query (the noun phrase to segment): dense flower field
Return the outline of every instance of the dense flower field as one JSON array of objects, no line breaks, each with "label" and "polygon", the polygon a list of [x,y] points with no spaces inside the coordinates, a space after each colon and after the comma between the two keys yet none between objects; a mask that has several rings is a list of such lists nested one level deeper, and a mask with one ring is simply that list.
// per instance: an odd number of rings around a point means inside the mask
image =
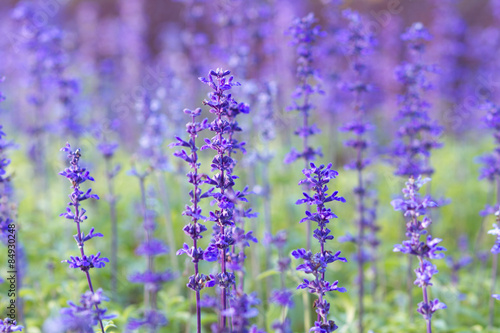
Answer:
[{"label": "dense flower field", "polygon": [[364,333],[435,332],[500,332],[498,266],[500,247],[500,103],[500,1],[324,0],[313,1],[269,0],[51,0],[9,1],[0,2],[0,115],[0,332],[58,333],[75,332],[211,332],[226,333],[355,332]]}]

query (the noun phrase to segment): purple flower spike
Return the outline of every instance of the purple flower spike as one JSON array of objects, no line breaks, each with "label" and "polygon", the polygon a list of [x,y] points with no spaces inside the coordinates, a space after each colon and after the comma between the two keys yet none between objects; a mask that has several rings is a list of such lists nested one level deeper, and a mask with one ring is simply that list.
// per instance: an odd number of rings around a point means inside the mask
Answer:
[{"label": "purple flower spike", "polygon": [[176,274],[167,269],[160,271],[155,267],[155,258],[160,255],[166,254],[170,251],[163,241],[154,238],[154,232],[156,228],[155,215],[155,211],[149,208],[147,204],[146,179],[150,174],[152,170],[148,169],[141,173],[134,168],[131,174],[138,178],[140,188],[141,198],[141,205],[144,234],[144,241],[135,249],[135,254],[141,256],[145,257],[146,265],[146,269],[136,272],[128,277],[129,282],[143,284],[146,297],[144,297],[144,308],[141,312],[142,318],[131,318],[127,325],[128,330],[132,331],[137,330],[143,330],[142,326],[149,327],[151,332],[155,332],[161,326],[167,325],[168,322],[165,316],[158,311],[158,294],[163,284],[176,278]]},{"label": "purple flower spike", "polygon": [[[406,183],[406,187],[402,190],[404,197],[393,201],[392,204],[396,211],[401,211],[407,220],[406,229],[406,235],[408,239],[394,246],[394,252],[400,252],[416,256],[419,261],[419,266],[415,271],[417,278],[414,283],[422,289],[424,302],[419,303],[417,311],[422,314],[427,323],[427,330],[431,333],[431,319],[434,312],[447,307],[442,303],[437,299],[429,302],[427,288],[432,285],[431,280],[432,276],[438,272],[435,266],[431,262],[425,259],[440,259],[444,257],[445,248],[438,245],[442,240],[428,235],[426,228],[430,226],[431,222],[430,218],[425,215],[428,207],[432,207],[436,205],[426,197],[422,198],[418,192],[423,185],[431,179],[423,179],[420,177],[415,180],[412,175]],[[421,236],[425,236],[425,241],[421,241]]]},{"label": "purple flower spike", "polygon": [[340,256],[340,251],[334,253],[325,249],[325,244],[327,240],[331,240],[334,238],[330,234],[331,230],[326,227],[330,219],[337,218],[330,208],[325,207],[326,203],[334,201],[345,202],[345,198],[338,196],[337,190],[329,194],[327,184],[339,174],[336,171],[331,169],[332,165],[325,166],[323,165],[317,166],[313,163],[310,163],[310,168],[302,170],[306,178],[300,181],[299,185],[305,183],[309,184],[314,195],[311,196],[304,192],[304,199],[297,201],[298,205],[308,203],[309,207],[316,206],[316,212],[306,211],[306,219],[315,222],[318,226],[314,234],[320,245],[321,251],[317,253],[313,254],[310,250],[300,249],[295,250],[291,253],[294,258],[303,260],[303,263],[297,266],[296,270],[304,271],[304,273],[313,275],[313,280],[303,279],[304,282],[298,285],[297,289],[308,289],[310,293],[316,294],[319,299],[315,301],[315,305],[318,318],[314,326],[310,331],[325,332],[331,332],[338,329],[334,322],[327,319],[329,313],[330,305],[324,297],[326,293],[332,291],[345,292],[346,288],[338,287],[338,281],[331,283],[325,280],[325,274],[327,266],[336,261],[346,262],[347,260]]},{"label": "purple flower spike", "polygon": [[78,246],[81,256],[71,256],[69,260],[61,261],[68,263],[70,268],[80,269],[86,275],[89,291],[82,295],[81,302],[84,306],[78,306],[70,302],[70,308],[66,308],[61,311],[62,316],[61,318],[62,322],[68,325],[68,329],[78,329],[84,332],[91,331],[93,326],[98,325],[104,333],[104,328],[102,320],[107,319],[114,318],[114,316],[105,315],[106,310],[99,307],[102,300],[107,300],[102,294],[102,290],[94,291],[89,271],[93,268],[103,268],[109,262],[109,258],[101,257],[101,251],[94,255],[86,255],[84,249],[85,242],[95,237],[103,237],[102,233],[94,233],[95,228],[91,228],[87,236],[81,229],[81,225],[87,218],[85,209],[81,206],[81,202],[90,199],[100,199],[97,195],[91,193],[91,188],[84,192],[80,189],[80,185],[88,180],[93,181],[95,180],[85,168],[80,167],[79,163],[81,155],[80,149],[72,150],[70,144],[68,143],[60,150],[66,152],[70,162],[70,167],[59,173],[61,175],[67,178],[71,183],[72,192],[69,196],[70,200],[65,213],[60,214],[60,216],[74,221],[77,229],[77,234],[73,236]]},{"label": "purple flower spike", "polygon": [[[213,261],[217,258],[220,263],[220,272],[213,275],[211,285],[218,286],[221,294],[218,331],[226,331],[229,316],[234,326],[238,327],[237,331],[247,331],[249,324],[248,320],[241,319],[241,314],[257,311],[251,307],[254,301],[253,296],[245,294],[243,290],[245,248],[249,246],[251,242],[258,242],[252,232],[245,231],[243,227],[243,219],[257,216],[249,209],[245,209],[242,204],[247,203],[248,188],[238,191],[234,189],[235,181],[238,177],[233,173],[237,162],[234,156],[238,152],[245,153],[245,143],[237,140],[236,135],[241,129],[236,120],[237,116],[250,113],[250,109],[247,105],[236,101],[230,93],[231,88],[239,85],[226,69],[211,70],[206,78],[200,78],[200,81],[208,85],[212,90],[203,103],[210,107],[210,111],[216,118],[210,123],[203,122],[205,128],[209,129],[213,134],[212,139],[205,139],[205,144],[199,150],[211,149],[215,154],[210,165],[214,176],[207,176],[203,182],[211,186],[209,190],[202,194],[200,189],[198,193],[200,198],[211,197],[216,208],[209,213],[208,220],[214,223],[211,243],[203,253],[203,258],[208,261]],[[178,156],[189,162],[192,155],[180,152]],[[198,211],[193,206],[185,215],[199,215]],[[192,145],[188,142],[178,138],[178,145],[186,147]],[[191,255],[192,251],[184,248],[183,252]],[[191,228],[186,231],[191,233]]]},{"label": "purple flower spike", "polygon": [[296,46],[297,62],[297,70],[296,75],[298,82],[296,89],[292,96],[296,100],[288,107],[288,111],[297,111],[301,113],[303,117],[303,124],[295,131],[295,135],[299,136],[303,142],[303,147],[301,153],[294,148],[285,158],[285,163],[291,163],[298,159],[304,159],[306,165],[318,156],[322,156],[321,149],[315,149],[309,146],[308,139],[313,135],[320,133],[319,128],[313,124],[309,124],[310,113],[315,107],[310,99],[316,94],[324,94],[319,84],[314,85],[311,81],[319,79],[319,73],[313,66],[314,58],[313,51],[315,43],[325,34],[317,24],[317,20],[312,12],[306,16],[302,18],[296,18],[287,32],[292,38],[291,44]]},{"label": "purple flower spike", "polygon": [[428,114],[431,104],[423,98],[424,93],[432,88],[428,78],[428,74],[434,74],[436,70],[435,66],[422,63],[422,59],[426,43],[433,38],[422,23],[415,23],[400,37],[406,42],[411,61],[402,63],[395,71],[397,79],[402,84],[404,93],[398,97],[399,110],[397,118],[402,124],[397,133],[396,144],[393,149],[394,163],[397,167],[395,175],[417,177],[421,175],[431,176],[434,171],[430,164],[429,158],[433,149],[441,148],[442,144],[437,141],[443,130],[440,125],[432,121]]},{"label": "purple flower spike", "polygon": [[[343,80],[343,87],[346,92],[350,93],[351,103],[347,105],[347,113],[352,114],[352,118],[339,129],[344,132],[350,132],[350,138],[343,142],[345,146],[352,149],[352,157],[343,168],[356,171],[358,181],[353,190],[357,204],[357,236],[351,235],[341,240],[348,240],[354,242],[357,247],[356,259],[358,268],[357,282],[359,286],[358,291],[358,306],[359,312],[357,320],[359,332],[364,332],[364,309],[365,275],[365,262],[376,258],[378,243],[375,233],[380,229],[375,222],[377,201],[373,192],[369,190],[369,182],[365,171],[371,165],[371,154],[373,144],[370,139],[369,132],[375,128],[369,121],[369,107],[366,102],[369,92],[373,90],[372,86],[367,77],[368,69],[369,69],[367,55],[373,52],[376,40],[372,31],[368,26],[368,20],[357,12],[347,8],[342,13],[347,21],[347,28],[341,30],[339,34],[339,44],[349,62],[349,72]],[[374,271],[376,263],[372,263]]]},{"label": "purple flower spike", "polygon": [[[174,156],[178,157],[188,163],[190,170],[186,175],[190,184],[194,187],[189,193],[191,205],[186,207],[182,215],[190,217],[190,223],[183,228],[184,232],[193,240],[193,246],[184,243],[183,247],[176,252],[177,255],[185,254],[189,256],[194,265],[194,275],[190,276],[188,280],[187,287],[196,292],[196,304],[197,332],[201,333],[201,289],[208,287],[214,287],[215,281],[206,275],[199,273],[199,262],[205,260],[210,262],[217,261],[218,257],[218,249],[214,247],[210,247],[205,250],[198,246],[198,241],[203,238],[202,233],[208,230],[206,226],[199,222],[208,219],[200,214],[203,212],[199,206],[200,200],[210,195],[209,193],[202,193],[200,186],[208,176],[199,172],[200,164],[198,157],[199,148],[196,143],[199,133],[209,128],[208,119],[198,120],[202,113],[202,109],[198,108],[194,110],[185,109],[183,112],[191,117],[191,122],[186,123],[186,131],[189,137],[188,141],[176,136],[176,142],[170,144],[170,147],[184,147],[189,149],[187,153],[184,149],[175,152]],[[209,85],[213,86],[213,80],[210,75]]]}]

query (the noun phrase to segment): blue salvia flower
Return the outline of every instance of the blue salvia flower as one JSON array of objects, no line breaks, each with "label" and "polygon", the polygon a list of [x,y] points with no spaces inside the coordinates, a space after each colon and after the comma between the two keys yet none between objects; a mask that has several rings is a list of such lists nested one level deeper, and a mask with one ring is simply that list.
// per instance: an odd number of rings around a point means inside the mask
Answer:
[{"label": "blue salvia flower", "polygon": [[181,158],[189,164],[191,170],[187,174],[189,182],[194,187],[189,193],[191,206],[187,206],[182,215],[190,217],[191,223],[185,226],[182,230],[193,240],[193,247],[185,243],[183,248],[177,251],[177,255],[184,254],[189,256],[194,265],[194,275],[190,276],[187,287],[196,292],[196,304],[197,332],[201,332],[201,320],[200,291],[206,287],[213,287],[214,281],[204,274],[199,274],[199,262],[203,260],[212,261],[217,261],[217,252],[213,253],[204,250],[198,246],[198,240],[204,237],[201,234],[207,230],[206,226],[198,221],[206,221],[206,217],[202,216],[202,211],[199,205],[201,198],[207,197],[202,192],[200,186],[203,182],[206,176],[199,172],[200,164],[198,157],[198,147],[196,143],[196,139],[200,132],[208,128],[208,121],[206,118],[200,122],[196,120],[201,114],[202,110],[198,108],[194,110],[185,109],[183,112],[191,116],[191,121],[185,127],[190,139],[186,141],[176,136],[177,142],[170,144],[170,147],[184,147],[190,150],[187,152],[183,149],[174,153],[174,156]]},{"label": "blue salvia flower", "polygon": [[156,332],[158,328],[168,324],[167,318],[158,310],[157,301],[158,292],[160,291],[161,285],[176,278],[176,274],[169,269],[162,271],[156,271],[154,260],[157,256],[167,254],[169,249],[162,240],[154,238],[154,231],[156,228],[155,217],[156,213],[147,207],[145,181],[147,177],[151,174],[152,169],[150,168],[140,174],[134,165],[130,173],[139,180],[141,195],[141,206],[143,218],[144,240],[135,250],[135,255],[146,257],[147,266],[145,271],[141,272],[137,272],[128,277],[128,280],[133,283],[143,284],[145,293],[143,316],[140,318],[131,318],[127,325],[127,329],[132,330],[136,330],[144,326],[148,328],[150,332]]},{"label": "blue salvia flower", "polygon": [[280,288],[272,291],[269,301],[270,302],[282,307],[282,315],[280,319],[273,322],[272,327],[276,332],[283,333],[288,333],[292,332],[291,327],[291,322],[289,318],[286,318],[286,309],[294,307],[293,297],[293,293],[285,287],[285,277],[286,271],[289,271],[291,260],[288,256],[285,256],[284,249],[288,236],[286,230],[279,230],[274,236],[271,234],[265,234],[264,243],[273,245],[278,251],[278,256],[277,269],[280,273]]},{"label": "blue salvia flower", "polygon": [[[429,51],[440,64],[440,74],[436,83],[436,87],[439,92],[439,99],[458,104],[462,101],[464,92],[463,85],[467,72],[466,66],[460,66],[460,59],[464,54],[466,50],[465,44],[461,38],[466,32],[468,27],[460,12],[458,5],[459,2],[455,0],[446,0],[435,2],[433,16],[440,19],[433,19],[432,30],[436,37],[437,41]],[[467,125],[464,121],[462,125]]]},{"label": "blue salvia flower", "polygon": [[[215,134],[211,139],[205,139],[205,144],[200,150],[211,148],[216,153],[211,165],[213,171],[217,172],[213,177],[207,176],[206,183],[212,186],[205,194],[211,196],[218,207],[210,213],[209,219],[215,223],[212,241],[207,250],[211,253],[216,254],[221,264],[221,271],[213,277],[221,290],[220,330],[226,329],[227,321],[226,317],[231,316],[232,312],[228,310],[228,297],[244,297],[244,293],[239,292],[235,294],[231,292],[231,287],[236,286],[236,281],[234,273],[228,271],[243,267],[231,267],[227,257],[231,254],[230,247],[235,246],[237,241],[245,243],[247,239],[252,239],[251,233],[245,233],[242,227],[240,232],[234,233],[235,221],[238,217],[239,212],[236,206],[238,202],[246,202],[246,190],[240,191],[234,191],[234,180],[238,178],[233,172],[235,162],[231,156],[235,152],[244,150],[244,142],[237,141],[232,134],[240,129],[234,119],[237,113],[248,113],[248,109],[244,104],[240,104],[235,101],[229,91],[234,86],[241,85],[235,82],[229,71],[218,69],[210,71],[207,78],[200,78],[201,81],[214,90],[209,93],[209,98],[202,103],[211,107],[210,112],[217,116],[209,125],[210,130]],[[244,213],[249,216],[250,211]]]},{"label": "blue salvia flower", "polygon": [[285,163],[291,163],[298,159],[304,159],[306,166],[318,156],[322,156],[321,148],[315,149],[310,146],[309,137],[320,132],[319,128],[314,124],[309,123],[310,113],[315,107],[311,99],[314,95],[323,93],[319,84],[313,84],[314,80],[319,80],[319,72],[314,67],[313,47],[318,40],[323,34],[320,27],[316,24],[317,20],[312,12],[303,18],[296,18],[286,33],[292,36],[292,44],[296,45],[297,61],[297,69],[296,76],[298,81],[298,85],[293,94],[294,101],[288,108],[289,111],[297,111],[302,114],[303,120],[302,125],[295,131],[295,135],[301,137],[303,141],[302,151],[299,151],[294,148],[289,152],[285,158]]},{"label": "blue salvia flower", "polygon": [[337,171],[331,169],[332,165],[320,165],[318,168],[314,163],[310,163],[310,168],[302,170],[306,178],[300,181],[299,186],[305,183],[309,184],[314,194],[313,196],[303,192],[304,198],[295,202],[298,205],[305,203],[310,206],[316,206],[316,212],[312,211],[306,210],[306,217],[299,222],[311,221],[317,223],[317,227],[314,231],[314,238],[319,242],[321,250],[317,253],[313,254],[310,250],[306,250],[302,248],[292,251],[292,256],[297,259],[302,259],[303,263],[297,266],[296,270],[303,271],[304,273],[314,275],[312,280],[304,279],[304,282],[299,285],[296,289],[307,289],[318,297],[315,303],[317,318],[316,325],[309,330],[315,332],[327,333],[335,331],[338,327],[333,320],[328,320],[330,305],[325,297],[325,293],[333,291],[345,292],[346,288],[338,287],[338,281],[331,283],[325,280],[325,273],[328,265],[336,261],[348,262],[345,258],[340,257],[341,251],[334,253],[325,247],[326,242],[334,238],[330,230],[327,226],[330,220],[337,217],[331,209],[324,207],[326,203],[334,201],[345,202],[344,198],[338,195],[338,191],[329,194],[327,184],[338,175]]},{"label": "blue salvia flower", "polygon": [[[59,215],[76,223],[77,233],[74,237],[80,251],[80,256],[71,256],[70,259],[62,261],[69,264],[70,268],[79,269],[85,273],[91,294],[85,294],[84,298],[95,299],[100,298],[100,293],[95,292],[92,283],[90,275],[90,269],[95,268],[102,268],[109,262],[109,258],[101,257],[100,251],[95,255],[86,255],[84,249],[85,243],[95,237],[103,237],[103,234],[95,232],[95,228],[91,228],[86,235],[82,230],[81,225],[87,218],[86,211],[80,204],[87,199],[100,199],[97,195],[92,193],[90,188],[85,192],[81,190],[80,186],[88,180],[94,182],[94,178],[90,176],[89,171],[79,165],[81,154],[79,149],[72,151],[70,144],[68,143],[60,150],[67,153],[71,166],[58,174],[65,177],[71,182],[72,193],[69,195],[70,201],[65,213]],[[98,324],[104,333],[104,327],[102,321],[111,317],[105,315],[106,310],[98,308],[100,303],[94,302],[93,306],[95,309],[95,319],[86,323],[87,328]],[[61,313],[72,311],[63,309]]]},{"label": "blue salvia flower", "polygon": [[[419,259],[419,266],[415,271],[417,278],[413,283],[422,288],[423,294],[423,302],[419,303],[417,310],[427,322],[427,332],[431,333],[432,329],[431,322],[432,315],[436,311],[447,307],[437,299],[429,300],[428,293],[428,287],[432,285],[431,280],[432,276],[438,272],[435,266],[428,260],[435,259],[440,259],[444,257],[443,251],[447,251],[444,247],[437,245],[443,240],[436,238],[432,239],[431,235],[427,235],[427,228],[431,225],[432,221],[426,214],[428,208],[435,207],[436,203],[427,196],[422,198],[418,192],[423,185],[431,179],[427,178],[423,179],[420,176],[417,180],[411,176],[402,191],[404,195],[404,198],[395,199],[391,203],[395,210],[402,212],[407,221],[406,228],[406,235],[408,239],[394,246],[394,252],[400,252],[415,256]],[[424,236],[424,240],[421,240],[421,236]]]},{"label": "blue salvia flower", "polygon": [[76,304],[72,302],[68,302],[69,307],[61,310],[60,326],[65,330],[89,333],[93,333],[94,331],[92,327],[98,324],[102,320],[106,320],[115,318],[115,315],[106,315],[107,310],[105,309],[99,308],[103,301],[109,301],[102,293],[102,288],[94,292],[87,291],[81,296],[80,303]]},{"label": "blue salvia flower", "polygon": [[84,132],[84,127],[82,124],[82,117],[78,103],[77,98],[80,92],[80,82],[76,79],[64,77],[64,73],[60,70],[58,79],[59,93],[59,100],[63,107],[64,112],[60,118],[59,123],[64,135],[70,135],[77,138]]},{"label": "blue salvia flower", "polygon": [[161,112],[159,100],[148,94],[146,94],[140,104],[138,118],[142,125],[143,129],[139,140],[141,157],[147,158],[150,166],[156,170],[160,170],[164,171],[169,168],[167,155],[163,151],[162,147],[166,139],[167,127],[167,122],[166,115]]},{"label": "blue salvia flower", "polygon": [[[234,225],[232,229],[233,244],[229,257],[228,269],[231,269],[235,275],[239,277],[238,282],[230,296],[230,308],[226,311],[226,315],[231,315],[231,321],[233,324],[233,330],[237,332],[245,332],[249,330],[257,330],[256,326],[251,327],[248,318],[255,316],[258,311],[253,306],[261,303],[254,294],[249,295],[244,292],[244,284],[245,270],[244,266],[246,257],[245,248],[250,246],[251,242],[256,243],[259,241],[254,236],[252,231],[245,231],[245,219],[258,217],[256,213],[252,213],[252,209],[243,207],[243,203],[248,203],[246,196],[249,194],[247,185],[243,190],[237,191],[232,187],[228,188],[227,194],[234,205],[233,215],[234,219]],[[226,134],[231,147],[228,152],[228,156],[231,160],[229,170],[232,175],[237,162],[233,155],[239,152],[246,153],[244,141],[239,141],[235,134],[242,131],[236,119],[240,114],[249,114],[250,110],[249,106],[244,103],[234,103],[229,106],[225,113],[228,124]]]},{"label": "blue salvia flower", "polygon": [[[357,198],[358,224],[358,237],[352,237],[348,239],[355,242],[358,248],[357,255],[358,267],[359,299],[358,304],[359,308],[358,323],[359,332],[363,332],[364,305],[363,301],[365,281],[363,264],[366,260],[370,260],[368,253],[365,249],[365,243],[367,243],[367,230],[372,231],[370,244],[377,244],[374,232],[378,229],[373,218],[375,214],[369,214],[375,210],[371,209],[367,199],[370,193],[367,188],[367,180],[363,172],[370,163],[370,159],[366,155],[371,144],[366,135],[374,126],[366,120],[367,116],[365,101],[365,96],[371,89],[371,85],[367,83],[365,78],[367,70],[366,60],[365,56],[372,52],[375,44],[375,40],[373,35],[365,24],[360,14],[351,10],[346,10],[342,13],[348,21],[348,27],[342,34],[344,41],[345,48],[344,52],[350,61],[350,65],[353,76],[344,86],[352,95],[352,109],[355,119],[341,126],[340,131],[351,132],[354,137],[343,144],[355,150],[355,158],[344,167],[347,169],[356,170],[358,182],[353,192]],[[369,252],[374,256],[374,251]]]},{"label": "blue salvia flower", "polygon": [[393,151],[396,167],[395,175],[417,177],[421,175],[431,175],[434,171],[429,162],[431,150],[442,147],[442,144],[436,141],[442,132],[442,127],[432,121],[428,114],[431,104],[424,98],[424,93],[432,88],[428,75],[436,72],[435,66],[424,63],[422,58],[425,51],[427,42],[431,40],[432,36],[422,23],[414,23],[406,32],[402,34],[401,38],[406,44],[411,61],[402,63],[396,70],[396,77],[402,86],[403,92],[398,99],[400,109],[397,118],[402,124],[397,133],[396,144]]},{"label": "blue salvia flower", "polygon": [[246,333],[263,333],[265,332],[260,330],[254,325],[250,328],[250,319],[257,316],[259,312],[255,306],[260,304],[260,300],[256,297],[256,293],[248,294],[243,293],[238,296],[233,298],[230,303],[230,307],[222,313],[225,316],[231,317],[232,328],[231,332]]},{"label": "blue salvia flower", "polygon": [[[288,108],[288,111],[298,111],[302,116],[302,125],[293,133],[302,139],[302,152],[294,148],[285,156],[284,163],[291,163],[299,159],[303,159],[305,168],[318,156],[323,156],[320,148],[315,149],[310,145],[309,138],[313,135],[320,133],[320,129],[314,124],[310,124],[309,120],[311,113],[315,108],[312,98],[315,94],[323,94],[320,85],[313,83],[320,79],[318,70],[314,66],[313,47],[320,37],[324,34],[316,23],[317,21],[313,13],[309,13],[308,15],[302,18],[296,18],[287,32],[292,36],[292,44],[296,45],[297,61],[297,68],[296,75],[298,84],[292,96],[294,100]],[[307,222],[307,249],[311,249],[311,227],[310,222]]]},{"label": "blue salvia flower", "polygon": [[[257,243],[258,241],[253,235],[253,231],[245,232],[245,219],[258,217],[256,213],[252,213],[252,208],[244,209],[243,202],[249,203],[246,197],[250,193],[247,186],[241,191],[236,191],[232,188],[227,192],[234,205],[234,210],[233,214],[235,224],[232,231],[234,242],[230,256],[231,256],[229,268],[235,273],[237,272],[240,278],[239,283],[237,287],[236,294],[243,297],[244,267],[244,262],[246,258],[245,247],[249,247],[251,242]],[[226,115],[228,123],[227,132],[227,136],[231,146],[231,149],[228,154],[232,161],[229,169],[232,175],[237,162],[233,155],[239,152],[246,153],[245,147],[245,142],[236,140],[236,132],[242,131],[236,119],[239,114],[249,114],[250,108],[244,103],[232,104],[228,109]]]},{"label": "blue salvia flower", "polygon": [[17,325],[16,321],[9,318],[5,318],[4,320],[0,319],[0,332],[7,333],[11,332],[22,331],[23,327],[24,326],[21,326]]},{"label": "blue salvia flower", "polygon": [[[167,155],[163,148],[168,132],[168,122],[166,114],[162,110],[160,98],[152,94],[146,93],[143,100],[139,105],[139,116],[142,127],[142,134],[139,140],[140,148],[139,155],[148,161],[150,167],[157,172],[159,189],[159,193],[162,203],[163,211],[166,221],[166,238],[169,245],[174,248],[177,247],[172,223],[168,197],[168,192],[165,186],[166,181],[164,172],[171,169]],[[178,266],[177,258],[173,250],[170,254],[171,265],[177,272]],[[159,94],[159,90],[155,93]]]}]

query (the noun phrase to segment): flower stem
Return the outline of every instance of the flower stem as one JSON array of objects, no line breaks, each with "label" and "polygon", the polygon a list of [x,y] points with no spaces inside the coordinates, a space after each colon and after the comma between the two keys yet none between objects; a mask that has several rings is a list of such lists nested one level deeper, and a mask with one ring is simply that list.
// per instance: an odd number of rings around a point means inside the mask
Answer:
[{"label": "flower stem", "polygon": [[[77,200],[75,203],[74,201],[75,213],[75,221],[77,226],[78,242],[82,258],[85,258],[84,247],[84,243],[81,234],[80,222],[76,222],[80,220],[79,202]],[[94,291],[89,272],[87,269],[85,272],[89,288],[92,293],[94,293]],[[103,324],[101,319],[99,318],[99,322],[102,332],[103,333],[105,332]],[[99,308],[97,304],[95,304],[96,311],[99,313],[100,312]]]}]

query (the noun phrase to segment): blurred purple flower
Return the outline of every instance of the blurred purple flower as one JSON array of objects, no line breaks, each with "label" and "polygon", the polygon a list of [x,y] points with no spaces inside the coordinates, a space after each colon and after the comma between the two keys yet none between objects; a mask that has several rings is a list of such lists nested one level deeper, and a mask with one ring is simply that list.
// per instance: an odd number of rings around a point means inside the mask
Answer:
[{"label": "blurred purple flower", "polygon": [[4,320],[0,319],[0,332],[10,332],[23,331],[21,330],[25,327],[18,325],[17,325],[16,321],[9,318],[5,318]]},{"label": "blurred purple flower", "polygon": [[446,308],[446,306],[437,299],[430,301],[428,300],[427,287],[432,285],[431,280],[432,276],[438,272],[435,266],[425,259],[440,259],[444,257],[443,251],[447,251],[444,247],[437,245],[443,240],[436,238],[433,239],[431,235],[427,235],[425,241],[420,240],[421,236],[427,234],[427,229],[431,223],[430,217],[425,216],[427,208],[436,205],[426,197],[422,199],[418,192],[423,185],[431,179],[427,178],[423,179],[419,176],[416,180],[411,175],[403,188],[404,198],[393,200],[392,205],[396,211],[402,211],[407,220],[406,227],[406,235],[408,239],[394,246],[394,252],[400,252],[416,256],[419,260],[419,266],[415,271],[417,278],[414,283],[422,288],[424,301],[419,304],[417,311],[422,314],[427,323],[428,330],[430,331],[432,314],[437,310]]},{"label": "blurred purple flower", "polygon": [[321,149],[315,149],[309,146],[308,139],[311,136],[320,132],[316,125],[310,125],[309,122],[310,113],[315,107],[311,100],[314,94],[322,94],[323,92],[319,84],[314,85],[313,80],[319,80],[319,75],[318,70],[313,67],[314,57],[313,51],[315,43],[325,34],[317,24],[317,20],[312,12],[303,18],[296,18],[286,33],[292,36],[291,44],[296,46],[297,62],[297,69],[296,76],[298,80],[298,84],[292,96],[295,101],[288,107],[288,111],[297,111],[302,114],[304,124],[295,131],[295,135],[302,137],[303,147],[301,153],[294,148],[285,156],[284,163],[291,163],[300,158],[304,159],[306,166],[317,156],[322,156]]},{"label": "blurred purple flower", "polygon": [[[105,315],[106,309],[100,309],[99,306],[103,298],[101,289],[95,292],[91,280],[89,272],[91,268],[102,268],[109,259],[104,257],[100,258],[101,252],[99,252],[95,255],[86,255],[84,249],[85,242],[95,237],[102,237],[102,233],[94,233],[95,228],[91,228],[87,236],[81,230],[81,223],[87,219],[86,210],[81,206],[81,202],[88,199],[99,199],[98,195],[92,194],[90,188],[84,193],[79,186],[88,180],[94,181],[94,179],[87,170],[79,165],[81,154],[80,148],[72,151],[70,144],[68,143],[60,150],[66,152],[71,166],[58,174],[65,177],[71,182],[72,193],[69,195],[70,201],[65,212],[59,215],[74,221],[77,229],[77,233],[74,237],[79,249],[81,256],[70,256],[70,260],[64,260],[61,262],[67,262],[70,268],[75,268],[79,269],[85,273],[90,290],[83,294],[81,300],[83,307],[76,306],[74,303],[69,303],[71,307],[62,312],[66,319],[65,322],[84,323],[84,327],[88,328],[98,324],[103,332],[105,329],[101,320],[109,318]],[[95,306],[95,310],[91,309]]]},{"label": "blurred purple flower", "polygon": [[430,175],[434,172],[429,161],[431,150],[442,147],[442,144],[437,141],[442,132],[442,127],[431,120],[428,114],[431,104],[424,98],[423,93],[433,87],[427,78],[427,74],[436,72],[435,66],[422,63],[422,58],[426,44],[432,37],[422,23],[415,23],[400,37],[406,42],[411,61],[402,63],[395,71],[397,79],[403,85],[403,94],[398,96],[399,112],[397,118],[402,124],[397,133],[396,143],[393,149],[393,156],[396,167],[395,175],[419,177],[421,175]]}]

